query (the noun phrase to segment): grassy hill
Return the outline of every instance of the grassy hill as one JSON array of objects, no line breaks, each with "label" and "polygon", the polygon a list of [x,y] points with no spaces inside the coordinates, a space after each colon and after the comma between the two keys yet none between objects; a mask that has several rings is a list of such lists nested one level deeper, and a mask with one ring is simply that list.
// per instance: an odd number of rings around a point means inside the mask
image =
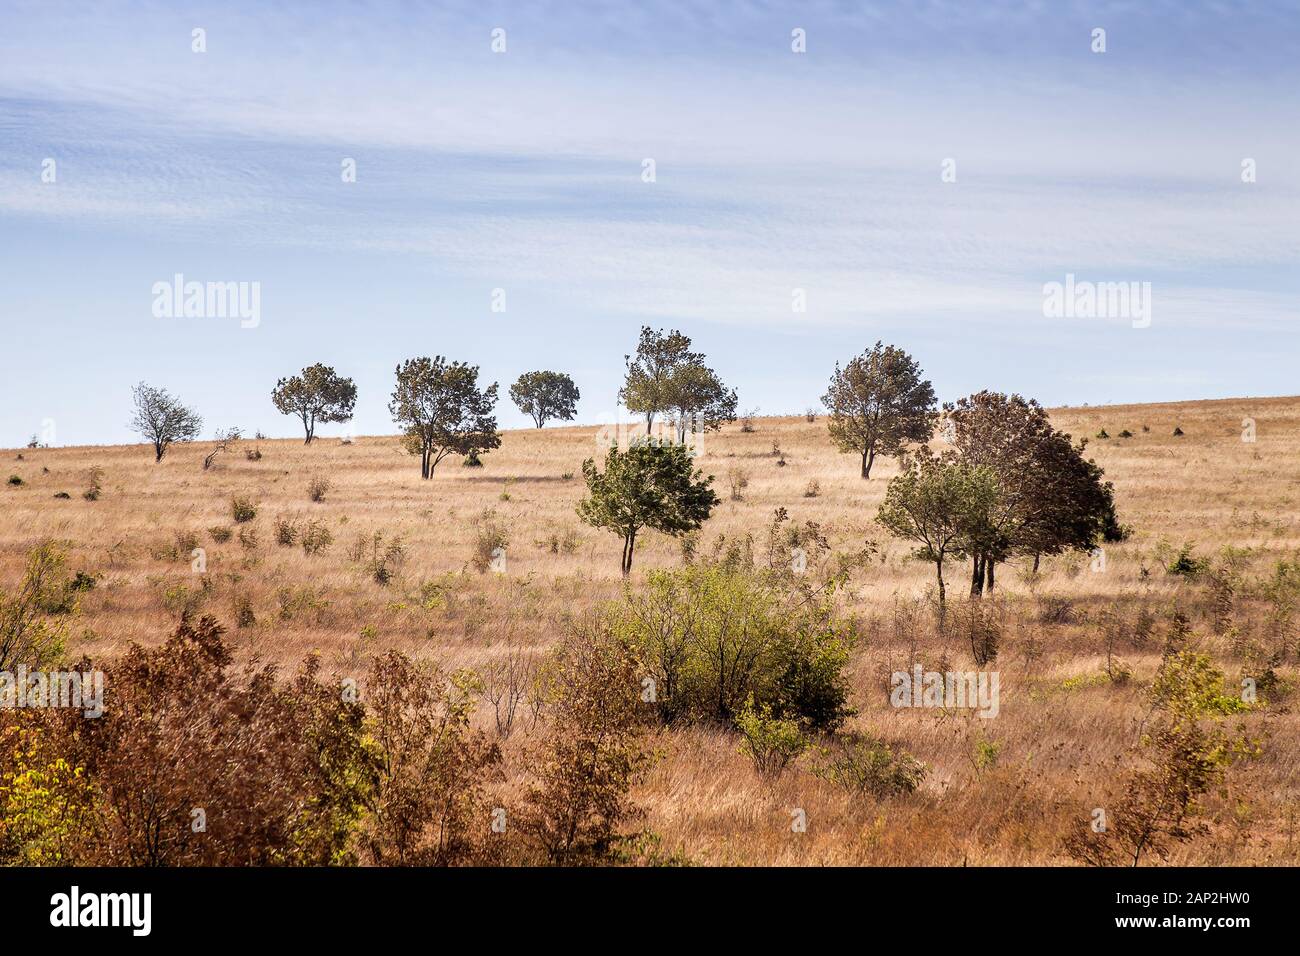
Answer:
[{"label": "grassy hill", "polygon": [[[999,574],[1001,713],[989,721],[965,712],[892,709],[888,675],[920,659],[928,667],[969,666],[969,648],[934,626],[931,568],[873,522],[894,462],[880,460],[870,482],[859,479],[856,459],[831,448],[822,419],[763,418],[747,433],[735,424],[705,438],[698,459],[723,499],[695,546],[699,554],[749,535],[762,550],[775,509],[786,508],[792,523],[816,522],[835,551],[855,551],[871,540],[880,551],[839,596],[863,635],[852,663],[854,726],[908,750],[930,768],[920,792],[900,801],[854,796],[799,768],[770,783],[757,777],[729,731],[661,730],[662,757],[635,795],[665,847],[700,862],[747,864],[993,864],[1065,862],[1060,839],[1106,801],[1124,769],[1141,764],[1138,741],[1169,609],[1176,603],[1193,621],[1197,648],[1211,653],[1233,687],[1260,649],[1291,642],[1268,710],[1243,719],[1269,740],[1262,755],[1234,774],[1233,793],[1206,806],[1216,836],[1176,847],[1174,863],[1300,863],[1300,722],[1292,712],[1297,633],[1267,589],[1277,564],[1300,554],[1300,397],[1056,409],[1055,424],[1081,437],[1115,486],[1120,519],[1134,530],[1128,541],[1106,546],[1103,570],[1086,553],[1045,559],[1036,577],[1019,558]],[[569,618],[620,594],[619,539],[578,522],[582,459],[601,455],[596,427],[511,431],[477,469],[448,458],[427,482],[394,438],[244,441],[203,470],[208,443],[175,446],[159,465],[145,446],[9,450],[2,478],[22,479],[0,487],[0,587],[17,582],[27,550],[47,538],[67,543],[70,567],[98,576],[97,587],[83,595],[71,651],[100,657],[165,637],[186,606],[220,618],[239,653],[290,664],[318,652],[327,670],[360,677],[373,654],[388,647],[480,671],[512,656],[543,656]],[[633,585],[650,569],[683,563],[682,542],[651,534],[639,541]],[[1106,622],[1119,619],[1129,636],[1112,649],[1134,676],[1123,684],[1104,679]],[[1170,574],[1165,568],[1185,545],[1211,569],[1199,575]],[[504,741],[508,777],[522,772],[527,734]],[[315,554],[305,553],[300,537],[325,531],[331,543]],[[504,570],[476,568],[497,544],[505,546]],[[1235,581],[1226,611],[1214,572],[1226,569]],[[102,471],[100,499],[84,500],[92,468]],[[373,562],[388,552],[392,581],[377,582]],[[256,506],[252,521],[234,521],[234,498]],[[322,501],[310,501],[307,485],[318,477],[329,482]],[[796,808],[807,814],[807,833],[790,830]],[[949,590],[961,596],[966,568],[957,566]],[[1135,621],[1155,621],[1150,636],[1133,636]],[[1249,418],[1255,441],[1242,441]],[[191,566],[202,548],[203,573]],[[477,719],[491,726],[490,706]]]}]

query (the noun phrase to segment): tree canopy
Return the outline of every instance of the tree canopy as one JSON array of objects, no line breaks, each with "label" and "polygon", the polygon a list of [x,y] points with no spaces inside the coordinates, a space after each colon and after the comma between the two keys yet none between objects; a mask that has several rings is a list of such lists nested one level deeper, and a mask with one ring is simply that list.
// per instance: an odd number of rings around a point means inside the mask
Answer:
[{"label": "tree canopy", "polygon": [[695,530],[706,520],[719,499],[709,486],[713,479],[695,468],[692,457],[683,445],[651,439],[635,441],[624,453],[612,445],[606,454],[604,473],[599,472],[593,459],[587,459],[582,466],[589,494],[577,506],[578,515],[588,524],[620,534],[624,541],[621,569],[625,576],[630,573],[636,538],[641,529],[647,527],[674,537]]},{"label": "tree canopy", "polygon": [[551,371],[535,371],[522,374],[509,390],[510,398],[522,412],[532,417],[537,428],[542,428],[546,421],[553,419],[571,421],[576,415],[576,404],[580,397],[579,389],[568,374]]},{"label": "tree canopy", "polygon": [[301,374],[279,379],[272,393],[272,401],[277,410],[286,415],[296,415],[301,419],[305,432],[305,443],[310,444],[314,438],[314,430],[317,423],[347,422],[352,418],[358,391],[352,379],[339,376],[333,368],[317,363],[302,370]]},{"label": "tree canopy", "polygon": [[396,368],[396,385],[389,407],[395,421],[404,431],[404,444],[410,454],[421,456],[421,478],[430,479],[437,464],[450,454],[468,455],[499,447],[500,441],[493,412],[497,397],[497,383],[481,390],[477,387],[479,368],[460,362],[449,362],[441,356],[409,359]]},{"label": "tree canopy", "polygon": [[647,435],[651,434],[655,417],[660,414],[675,414],[679,441],[684,441],[688,423],[694,421],[700,430],[717,430],[724,421],[732,421],[736,418],[737,397],[734,389],[727,389],[713,370],[706,366],[704,354],[691,350],[692,340],[676,329],[666,333],[646,326],[642,328],[635,356],[626,356],[626,378],[618,396],[628,410],[645,416]]},{"label": "tree canopy", "polygon": [[1074,443],[1070,435],[1054,428],[1046,412],[1036,401],[1013,395],[983,391],[944,406],[952,446],[965,462],[988,469],[997,479],[999,492],[969,531],[968,549],[973,559],[971,594],[993,589],[996,564],[1015,554],[1040,555],[1090,549],[1116,529],[1112,486],[1103,480],[1103,469],[1082,455],[1087,442]]},{"label": "tree canopy", "polygon": [[877,455],[897,455],[907,443],[926,441],[931,435],[937,412],[935,393],[929,381],[922,379],[919,364],[902,349],[879,342],[842,368],[837,364],[828,390],[821,400],[828,411],[827,420],[830,437],[842,452],[852,452],[861,455],[861,477],[868,478]]}]

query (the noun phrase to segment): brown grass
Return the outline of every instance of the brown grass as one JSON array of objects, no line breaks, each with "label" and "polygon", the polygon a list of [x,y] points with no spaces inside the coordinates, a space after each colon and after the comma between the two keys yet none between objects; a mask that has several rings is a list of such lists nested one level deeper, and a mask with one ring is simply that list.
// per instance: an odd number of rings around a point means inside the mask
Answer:
[{"label": "brown grass", "polygon": [[[706,439],[700,461],[723,497],[703,537],[762,535],[775,507],[786,507],[795,522],[816,521],[841,552],[876,539],[882,553],[843,594],[845,611],[860,618],[865,639],[853,663],[855,726],[905,747],[930,767],[920,792],[883,802],[849,796],[800,767],[771,782],[758,779],[732,733],[701,729],[663,731],[656,742],[665,753],[636,794],[665,848],[701,862],[732,864],[1062,864],[1061,836],[1086,822],[1106,785],[1139,759],[1133,749],[1147,705],[1144,690],[1160,658],[1160,627],[1147,647],[1117,649],[1135,673],[1130,683],[1063,686],[1066,679],[1098,673],[1105,660],[1098,618],[1114,602],[1130,620],[1142,604],[1159,618],[1175,600],[1194,619],[1199,643],[1234,682],[1244,666],[1231,640],[1213,636],[1207,586],[1165,572],[1155,557],[1163,542],[1215,559],[1224,546],[1249,549],[1243,573],[1257,580],[1300,550],[1300,398],[1275,398],[1058,410],[1055,423],[1079,437],[1130,429],[1133,438],[1092,439],[1089,449],[1115,484],[1121,519],[1135,529],[1130,541],[1106,547],[1106,572],[1091,574],[1086,554],[1047,559],[1036,581],[1019,560],[998,575],[1007,624],[1000,657],[1002,714],[995,720],[888,706],[888,675],[913,661],[970,668],[969,649],[936,635],[927,605],[933,570],[879,530],[872,520],[895,463],[883,460],[868,483],[857,477],[857,461],[830,448],[823,420],[757,418],[752,434],[734,425]],[[102,575],[98,588],[84,595],[73,652],[112,656],[133,641],[156,643],[174,628],[177,608],[187,600],[223,620],[240,652],[290,664],[319,651],[327,669],[359,676],[375,653],[387,648],[477,668],[519,646],[541,652],[571,617],[620,592],[618,539],[580,524],[573,509],[583,493],[581,461],[598,453],[593,427],[510,431],[478,470],[448,458],[427,483],[392,436],[337,442],[259,441],[263,458],[249,461],[238,448],[204,473],[205,443],[174,447],[160,465],[143,446],[21,450],[2,454],[24,486],[0,485],[0,584],[17,581],[25,552],[44,538],[68,542],[71,567]],[[1216,835],[1178,848],[1173,863],[1300,863],[1300,724],[1284,694],[1265,711],[1245,718],[1251,731],[1268,737],[1264,755],[1231,775],[1232,796],[1207,803]],[[401,541],[405,556],[395,581],[383,587],[348,552],[376,532]],[[334,534],[331,548],[314,556],[276,542],[276,519],[319,520]],[[506,573],[473,569],[479,529],[492,520],[507,529]],[[648,568],[681,564],[679,543],[651,534],[639,544],[634,582]],[[1243,592],[1235,613],[1246,630],[1262,628],[1262,600]],[[235,525],[229,507],[234,496],[251,496],[259,511],[249,524]],[[981,738],[999,745],[997,764],[979,769],[970,755]],[[729,500],[725,476],[732,467],[748,472],[743,500]],[[206,550],[206,575],[192,573],[187,534]],[[93,466],[104,470],[100,500],[81,498]],[[310,502],[306,483],[315,474],[329,477],[325,500]],[[236,630],[234,607],[250,605],[257,623]],[[808,817],[807,833],[790,830],[796,807]],[[1257,442],[1240,440],[1246,417],[1256,421]],[[257,531],[257,547],[241,545],[239,530]],[[219,544],[208,529],[225,527],[236,533]],[[1294,655],[1279,673],[1295,685]],[[955,565],[950,574],[959,594],[965,567]],[[803,495],[814,479],[821,493]]]}]

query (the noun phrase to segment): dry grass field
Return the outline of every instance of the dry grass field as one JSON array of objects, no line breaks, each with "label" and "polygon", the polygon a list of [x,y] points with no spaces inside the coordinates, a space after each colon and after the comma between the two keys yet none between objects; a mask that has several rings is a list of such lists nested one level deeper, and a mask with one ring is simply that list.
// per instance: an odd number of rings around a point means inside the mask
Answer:
[{"label": "dry grass field", "polygon": [[[705,439],[699,461],[723,499],[699,538],[701,554],[719,537],[764,539],[775,508],[819,525],[836,551],[851,552],[872,539],[881,549],[837,597],[862,634],[852,660],[854,725],[905,748],[929,767],[918,793],[885,801],[852,797],[799,765],[772,782],[757,776],[731,732],[696,729],[659,731],[655,765],[633,794],[664,849],[697,863],[904,865],[1066,864],[1062,836],[1084,825],[1122,771],[1142,761],[1137,749],[1168,610],[1176,603],[1193,621],[1196,648],[1210,653],[1231,684],[1240,678],[1249,643],[1293,642],[1268,706],[1232,720],[1263,741],[1263,754],[1230,770],[1227,788],[1205,801],[1210,832],[1175,848],[1170,862],[1197,864],[1300,864],[1300,716],[1296,715],[1294,634],[1272,634],[1262,585],[1279,561],[1300,557],[1300,397],[1056,409],[1053,423],[1081,437],[1115,486],[1120,519],[1134,530],[1128,541],[1106,547],[1103,570],[1085,553],[1045,559],[1036,578],[1019,558],[999,574],[1001,712],[991,720],[962,711],[892,709],[888,674],[912,665],[972,667],[969,648],[936,632],[931,568],[873,522],[895,462],[882,459],[869,482],[859,479],[857,459],[834,451],[821,418],[759,418],[750,434],[734,424]],[[204,443],[175,446],[159,465],[145,446],[8,450],[1,479],[17,474],[24,484],[0,486],[0,587],[16,583],[27,551],[47,538],[67,542],[70,568],[101,576],[82,600],[71,651],[99,657],[166,637],[186,605],[221,619],[239,653],[292,665],[316,651],[329,671],[361,677],[375,652],[391,647],[458,667],[481,668],[518,647],[542,655],[570,618],[620,593],[619,539],[581,524],[573,509],[584,493],[581,461],[599,453],[594,427],[510,431],[476,470],[450,457],[427,482],[394,438],[244,441],[203,471]],[[1186,542],[1217,568],[1230,561],[1239,578],[1228,630],[1217,624],[1209,577],[1169,574],[1164,566]],[[1151,639],[1115,648],[1134,675],[1123,684],[1100,679],[1106,662],[1102,623],[1106,612],[1155,619]],[[682,564],[680,542],[650,533],[639,541],[632,585],[649,569]],[[328,528],[333,544],[316,555],[277,541],[277,520]],[[506,535],[504,571],[473,566],[480,529],[496,524]],[[404,555],[386,587],[364,568],[378,534],[380,551],[397,540]],[[518,774],[526,728],[504,742],[508,774]],[[256,518],[238,524],[231,515],[235,496],[255,502]],[[92,467],[103,470],[100,500],[83,500]],[[741,500],[730,500],[728,475],[740,471],[749,479]],[[950,570],[950,593],[961,599],[968,565]],[[310,501],[307,486],[317,476],[330,484],[321,502]],[[806,833],[790,828],[797,808],[807,816]],[[204,573],[191,568],[195,547],[204,549]],[[1241,438],[1246,418],[1255,421],[1256,441]],[[491,727],[490,707],[476,718]]]}]

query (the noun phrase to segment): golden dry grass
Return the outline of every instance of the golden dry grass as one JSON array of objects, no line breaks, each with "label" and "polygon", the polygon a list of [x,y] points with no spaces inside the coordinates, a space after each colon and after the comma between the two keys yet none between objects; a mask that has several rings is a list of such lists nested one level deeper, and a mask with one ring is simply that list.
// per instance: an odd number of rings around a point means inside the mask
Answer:
[{"label": "golden dry grass", "polygon": [[[1163,543],[1213,557],[1226,545],[1245,550],[1245,576],[1257,580],[1300,550],[1294,500],[1300,492],[1300,398],[1272,398],[1057,410],[1055,423],[1077,436],[1130,429],[1134,437],[1091,441],[1090,450],[1115,483],[1121,519],[1135,529],[1131,540],[1107,547],[1105,571],[1093,574],[1086,554],[1047,559],[1037,581],[1017,561],[998,576],[1007,626],[1000,657],[1001,713],[996,719],[889,707],[888,674],[917,660],[969,668],[969,651],[936,634],[926,605],[933,569],[910,558],[908,546],[885,537],[872,520],[894,462],[880,461],[869,483],[857,477],[857,460],[833,451],[822,420],[759,419],[752,434],[734,425],[706,439],[700,461],[724,497],[702,538],[763,536],[774,509],[785,506],[794,522],[817,521],[836,549],[848,551],[874,538],[882,552],[843,594],[844,610],[860,619],[864,638],[853,664],[855,725],[906,747],[930,767],[923,789],[909,798],[881,803],[848,795],[799,768],[770,783],[758,779],[729,732],[697,729],[659,733],[663,756],[635,794],[665,847],[697,861],[732,864],[959,864],[1062,863],[1061,836],[1084,821],[1122,769],[1140,758],[1132,751],[1161,644],[1118,649],[1136,677],[1123,687],[1098,681],[1067,688],[1066,679],[1097,674],[1104,661],[1098,616],[1114,602],[1128,615],[1141,604],[1159,616],[1176,600],[1197,624],[1198,643],[1234,681],[1243,665],[1231,641],[1211,635],[1205,584],[1165,573],[1156,557]],[[248,601],[257,623],[229,631],[239,651],[292,665],[312,651],[341,674],[361,674],[371,653],[389,647],[474,668],[516,644],[542,652],[575,614],[620,593],[618,539],[580,524],[573,508],[582,495],[581,461],[597,452],[594,427],[511,431],[477,470],[449,458],[426,483],[393,437],[244,443],[203,472],[204,443],[174,447],[160,465],[145,446],[10,450],[6,470],[26,483],[0,488],[0,585],[16,581],[27,549],[47,538],[68,542],[71,567],[102,575],[99,587],[84,596],[72,652],[111,656],[132,641],[157,642],[173,628],[180,603],[191,599],[230,625],[236,600]],[[1247,720],[1252,733],[1268,735],[1264,756],[1232,774],[1232,796],[1209,801],[1214,834],[1177,849],[1174,863],[1300,863],[1300,724],[1284,696]],[[401,541],[407,557],[397,581],[381,587],[348,554],[355,541],[378,532]],[[490,510],[509,532],[506,574],[478,573],[471,566],[479,520]],[[323,521],[334,534],[334,546],[316,557],[275,542],[274,520],[286,516]],[[647,568],[681,564],[678,542],[650,534],[639,544],[634,582]],[[213,541],[209,528],[256,528],[257,547]],[[1244,629],[1259,631],[1264,610],[1245,592],[1235,610]],[[257,501],[258,516],[246,526],[233,522],[229,502],[238,494]],[[92,465],[104,470],[104,496],[94,503],[81,498]],[[971,755],[980,739],[999,745],[995,766],[978,768]],[[206,552],[206,574],[193,574],[185,539],[191,533]],[[727,472],[748,472],[743,501],[727,500]],[[306,484],[320,474],[332,485],[322,503],[309,502]],[[807,833],[791,832],[791,812],[800,807],[808,818]],[[1256,442],[1241,441],[1245,417],[1256,422]],[[551,548],[552,535],[573,540],[572,554]],[[960,593],[965,566],[955,566],[950,591]],[[518,734],[505,745],[509,760],[519,761]],[[1294,657],[1280,673],[1294,684]],[[256,462],[243,454],[255,444],[264,455]]]}]

